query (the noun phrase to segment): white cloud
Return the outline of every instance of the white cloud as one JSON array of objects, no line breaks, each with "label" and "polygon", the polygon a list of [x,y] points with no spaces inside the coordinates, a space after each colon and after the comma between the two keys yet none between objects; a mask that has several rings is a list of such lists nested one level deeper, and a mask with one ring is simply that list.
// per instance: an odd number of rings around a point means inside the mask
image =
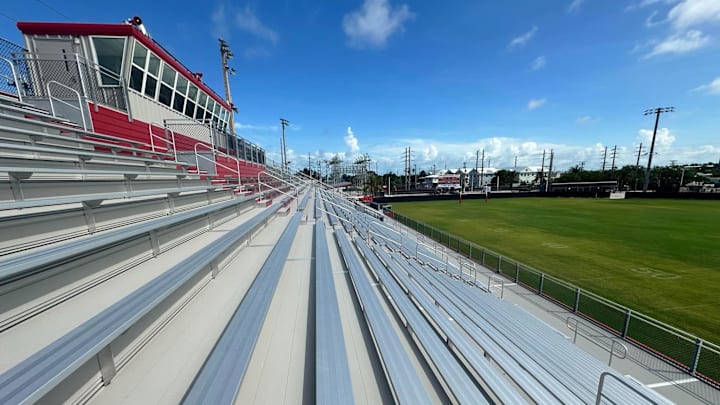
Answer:
[{"label": "white cloud", "polygon": [[567,12],[570,13],[578,11],[584,2],[584,0],[573,0],[569,5],[567,9]]},{"label": "white cloud", "polygon": [[247,5],[243,10],[238,12],[235,17],[235,23],[238,28],[264,40],[275,43],[280,39],[278,33],[267,26],[261,21],[260,21],[253,10]]},{"label": "white cloud", "polygon": [[424,161],[430,161],[436,159],[438,155],[438,150],[436,146],[432,144],[429,145],[429,146],[423,149],[423,157]]},{"label": "white cloud", "polygon": [[644,56],[645,59],[664,54],[674,53],[679,54],[690,52],[707,46],[710,42],[710,37],[697,30],[691,30],[683,34],[675,34],[671,35],[664,40],[655,44],[650,52]]},{"label": "white cloud", "polygon": [[528,102],[527,107],[527,109],[531,111],[539,108],[546,104],[546,98],[541,98],[539,99],[532,99]]},{"label": "white cloud", "polygon": [[236,131],[244,131],[242,130],[251,131],[279,131],[280,129],[278,125],[261,125],[247,124],[236,122],[235,127]]},{"label": "white cloud", "polygon": [[[371,168],[382,173],[390,171],[401,173],[405,167],[401,156],[408,146],[414,151],[413,164],[417,165],[418,172],[424,170],[429,172],[434,164],[437,170],[462,168],[464,163],[469,168],[475,168],[475,152],[485,150],[485,168],[513,168],[516,155],[518,168],[529,166],[541,166],[544,149],[546,153],[545,166],[549,163],[550,149],[554,150],[554,160],[553,167],[557,170],[565,170],[584,161],[586,169],[600,169],[604,144],[597,142],[590,142],[586,144],[574,144],[543,142],[513,137],[495,137],[481,138],[474,141],[452,141],[453,137],[441,135],[437,137],[396,139],[387,142],[377,143],[363,149],[363,153],[368,153],[372,161]],[[720,150],[720,144],[684,145],[678,147],[675,135],[666,128],[658,129],[654,160],[659,165],[669,164],[671,160],[683,163],[716,161]],[[633,145],[618,145],[616,166],[635,165],[637,143],[643,142],[644,148],[649,146],[653,131],[645,129],[638,131],[637,142]],[[332,159],[336,155],[347,164],[355,161],[346,152],[318,151],[310,155],[313,162]],[[293,166],[301,168],[307,166],[307,154],[295,156],[288,152],[289,159],[293,162]],[[269,150],[267,155],[279,162],[279,154]]]},{"label": "white cloud", "polygon": [[343,29],[348,38],[348,43],[352,46],[361,48],[368,47],[383,47],[391,36],[397,32],[403,32],[405,23],[414,18],[414,14],[410,10],[407,4],[404,4],[394,7],[389,3],[389,0],[365,0],[361,8],[357,10],[347,14],[343,18]]},{"label": "white cloud", "polygon": [[538,30],[538,26],[533,26],[529,31],[523,34],[512,39],[507,47],[512,48],[522,46],[526,44],[534,37]]},{"label": "white cloud", "polygon": [[645,23],[645,27],[650,28],[661,24],[665,21],[655,21],[654,19],[658,12],[659,11],[655,10],[646,18]]},{"label": "white cloud", "polygon": [[544,56],[538,56],[531,64],[531,69],[533,70],[537,70],[541,69],[546,66],[547,62],[547,58]]},{"label": "white cloud", "polygon": [[576,123],[581,124],[587,124],[595,122],[599,121],[598,120],[598,119],[589,115],[585,115],[585,116],[578,117],[576,120]]},{"label": "white cloud", "polygon": [[709,83],[700,86],[694,89],[693,91],[699,91],[706,92],[710,94],[715,94],[720,95],[720,77],[718,77]]},{"label": "white cloud", "polygon": [[348,127],[346,136],[344,138],[345,143],[349,149],[352,155],[356,155],[359,151],[360,150],[358,142],[358,139],[355,137],[351,127]]},{"label": "white cloud", "polygon": [[720,22],[720,1],[716,0],[684,0],[672,8],[668,14],[668,19],[675,28],[680,29],[685,29],[710,22]]},{"label": "white cloud", "polygon": [[[671,149],[673,144],[676,140],[676,137],[672,134],[668,128],[659,128],[656,135],[654,153],[667,154]],[[649,148],[652,141],[653,130],[649,129],[641,129],[638,133],[638,141],[640,141]]]},{"label": "white cloud", "polygon": [[660,3],[669,4],[677,3],[677,2],[681,0],[642,0],[642,1],[628,5],[625,9],[626,12],[629,11],[642,8]]}]

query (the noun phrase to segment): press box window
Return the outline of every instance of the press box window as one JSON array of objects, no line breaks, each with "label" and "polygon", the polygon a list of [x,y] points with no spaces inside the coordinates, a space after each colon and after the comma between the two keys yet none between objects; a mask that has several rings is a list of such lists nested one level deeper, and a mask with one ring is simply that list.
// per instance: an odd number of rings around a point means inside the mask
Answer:
[{"label": "press box window", "polygon": [[92,37],[93,44],[97,58],[97,62],[100,67],[100,79],[102,85],[115,86],[119,85],[119,80],[121,75],[122,64],[126,38],[100,37]]}]

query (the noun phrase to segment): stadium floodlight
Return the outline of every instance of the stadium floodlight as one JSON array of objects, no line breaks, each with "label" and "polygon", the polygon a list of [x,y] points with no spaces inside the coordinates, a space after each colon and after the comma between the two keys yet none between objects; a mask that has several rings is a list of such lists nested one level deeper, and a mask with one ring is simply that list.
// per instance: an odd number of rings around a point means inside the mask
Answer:
[{"label": "stadium floodlight", "polygon": [[652,109],[648,109],[643,112],[645,116],[656,114],[656,118],[652,138],[650,151],[649,151],[647,167],[645,173],[645,177],[643,187],[643,192],[647,192],[648,187],[650,178],[650,171],[652,162],[652,158],[654,153],[654,148],[659,120],[660,114],[665,113],[674,112],[674,107],[660,107]]}]

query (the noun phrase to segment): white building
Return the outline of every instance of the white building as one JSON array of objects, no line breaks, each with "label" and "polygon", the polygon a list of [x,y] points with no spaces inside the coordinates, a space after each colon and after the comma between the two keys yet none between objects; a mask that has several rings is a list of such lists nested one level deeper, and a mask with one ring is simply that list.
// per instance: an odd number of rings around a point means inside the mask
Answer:
[{"label": "white building", "polygon": [[541,177],[541,171],[543,177],[547,178],[547,171],[543,171],[543,167],[532,166],[528,166],[519,171],[518,172],[518,182],[521,184],[539,184]]}]

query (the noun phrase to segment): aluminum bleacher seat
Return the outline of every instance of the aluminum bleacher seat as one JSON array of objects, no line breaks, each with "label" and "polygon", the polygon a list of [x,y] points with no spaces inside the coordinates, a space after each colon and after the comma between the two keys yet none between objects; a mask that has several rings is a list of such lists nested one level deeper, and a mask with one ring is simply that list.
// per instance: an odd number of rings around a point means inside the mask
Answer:
[{"label": "aluminum bleacher seat", "polygon": [[378,299],[365,273],[364,265],[360,261],[347,236],[343,233],[336,231],[335,235],[347,267],[351,275],[352,283],[369,327],[372,332],[372,336],[396,402],[412,404],[429,404],[430,400],[425,391],[417,388],[422,386],[416,371],[403,347]]},{"label": "aluminum bleacher seat", "polygon": [[232,404],[242,382],[280,277],[300,222],[300,213],[296,213],[286,228],[237,308],[201,369],[186,392],[182,402],[186,404],[208,403],[217,404]]},{"label": "aluminum bleacher seat", "polygon": [[346,354],[346,350],[336,295],[327,241],[325,226],[323,220],[318,220],[315,224],[314,230],[315,254],[315,321],[316,325],[315,334],[315,366],[316,370],[315,381],[316,403],[325,405],[338,404],[354,404],[353,393]]},{"label": "aluminum bleacher seat", "polygon": [[[364,240],[355,236],[354,241],[368,264],[376,279],[383,287],[392,305],[403,320],[406,328],[412,332],[417,343],[426,355],[426,360],[431,364],[437,378],[445,388],[446,393],[453,402],[462,403],[482,404],[490,402],[465,371],[464,367],[454,356],[446,344],[422,315],[421,310],[414,305],[411,300],[396,282],[392,278],[384,264],[374,254]],[[508,384],[498,376],[492,386],[494,395],[505,403],[521,403],[525,400]]]},{"label": "aluminum bleacher seat", "polygon": [[[0,403],[34,402],[39,400],[90,359],[97,355],[101,366],[101,374],[107,384],[115,374],[115,367],[112,355],[108,350],[109,344],[124,333],[143,317],[159,305],[187,282],[204,269],[211,269],[223,255],[227,255],[240,242],[274,215],[274,209],[263,210],[241,225],[225,234],[203,249],[189,256],[158,276],[100,312],[88,320],[0,375]],[[13,260],[1,267],[3,280],[12,280],[31,268],[42,268],[42,261],[52,261],[68,255],[76,255],[84,249],[94,247],[87,241],[83,246],[77,246],[69,252],[59,249],[45,255]],[[94,238],[94,243],[113,243],[110,239]]]}]

